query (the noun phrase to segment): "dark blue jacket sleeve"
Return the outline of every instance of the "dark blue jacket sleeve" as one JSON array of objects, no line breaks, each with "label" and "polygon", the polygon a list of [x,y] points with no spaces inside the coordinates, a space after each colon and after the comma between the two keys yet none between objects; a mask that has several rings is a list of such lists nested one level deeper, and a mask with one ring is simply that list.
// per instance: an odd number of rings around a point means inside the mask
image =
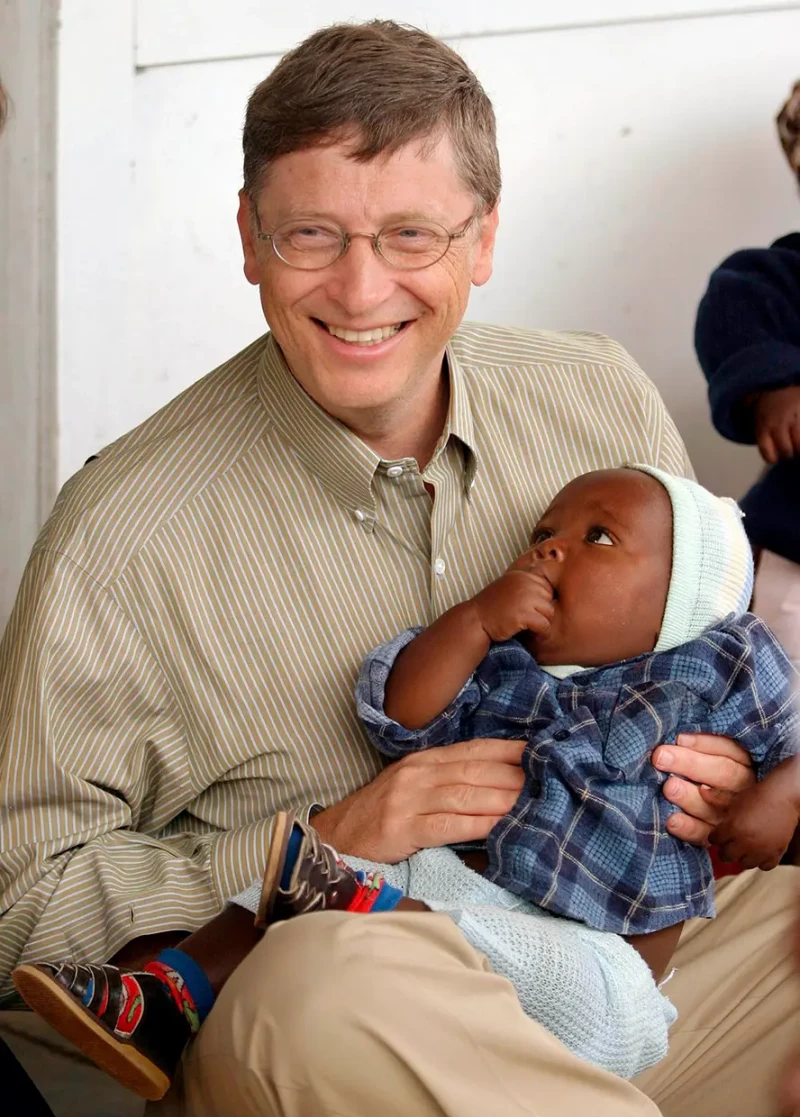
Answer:
[{"label": "dark blue jacket sleeve", "polygon": [[752,394],[800,383],[800,233],[779,239],[771,248],[743,250],[732,255],[714,271],[698,310],[695,333],[697,355],[707,380],[713,422],[719,432],[730,440],[746,443],[755,442],[753,411],[746,399]]}]

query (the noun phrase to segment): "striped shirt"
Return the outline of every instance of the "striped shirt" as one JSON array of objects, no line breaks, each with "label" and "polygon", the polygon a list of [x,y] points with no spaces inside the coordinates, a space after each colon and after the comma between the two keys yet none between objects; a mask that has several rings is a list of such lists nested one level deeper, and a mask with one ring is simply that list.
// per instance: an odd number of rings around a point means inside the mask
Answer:
[{"label": "striped shirt", "polygon": [[690,470],[682,443],[653,386],[619,345],[594,334],[532,332],[468,324],[459,329],[446,350],[451,392],[446,426],[432,459],[420,473],[413,458],[387,462],[316,405],[295,382],[270,334],[261,338],[111,446],[67,483],[33,550],[0,653],[0,995],[9,993],[8,972],[20,960],[64,957],[105,961],[130,939],[153,932],[197,928],[262,873],[272,814],[277,810],[335,803],[376,776],[382,762],[356,718],[353,691],[366,652],[402,629],[425,624],[499,575],[520,550],[551,497],[574,475],[635,460],[681,474]]}]

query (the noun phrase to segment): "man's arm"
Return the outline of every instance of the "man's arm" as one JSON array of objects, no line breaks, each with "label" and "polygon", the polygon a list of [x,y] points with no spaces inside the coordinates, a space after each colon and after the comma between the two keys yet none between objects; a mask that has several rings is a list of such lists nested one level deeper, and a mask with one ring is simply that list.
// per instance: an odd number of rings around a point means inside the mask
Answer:
[{"label": "man's arm", "polygon": [[194,929],[216,913],[227,898],[261,875],[270,831],[269,818],[224,833],[174,833],[163,839],[155,837],[171,820],[190,807],[204,788],[189,754],[181,710],[150,650],[107,592],[69,559],[38,551],[28,565],[15,609],[0,648],[0,780],[3,808],[0,814],[0,994],[10,969],[22,959],[70,956],[104,961],[137,936]]}]

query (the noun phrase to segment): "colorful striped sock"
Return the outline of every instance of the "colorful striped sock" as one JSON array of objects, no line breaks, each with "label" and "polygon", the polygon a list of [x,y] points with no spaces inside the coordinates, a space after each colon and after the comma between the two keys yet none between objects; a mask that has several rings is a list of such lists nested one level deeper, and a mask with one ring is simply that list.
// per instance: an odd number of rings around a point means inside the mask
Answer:
[{"label": "colorful striped sock", "polygon": [[158,977],[168,988],[177,1006],[181,1010],[191,1026],[193,1032],[197,1031],[213,1006],[216,998],[212,987],[202,967],[189,955],[178,949],[164,949],[153,962],[147,964],[144,969]]},{"label": "colorful striped sock", "polygon": [[380,874],[370,874],[366,876],[360,872],[356,874],[362,879],[362,885],[347,910],[360,913],[383,912],[394,910],[404,895],[402,891],[389,885]]}]

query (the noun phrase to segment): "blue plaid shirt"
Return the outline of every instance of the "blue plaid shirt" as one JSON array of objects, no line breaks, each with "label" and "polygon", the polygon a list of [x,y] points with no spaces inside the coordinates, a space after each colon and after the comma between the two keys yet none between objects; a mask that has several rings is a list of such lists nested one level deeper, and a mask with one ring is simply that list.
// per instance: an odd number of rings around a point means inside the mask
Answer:
[{"label": "blue plaid shirt", "polygon": [[749,751],[759,777],[799,750],[800,720],[793,697],[795,673],[778,642],[758,617],[730,617],[695,640],[673,649],[577,673],[561,681],[543,671],[517,639],[495,644],[448,708],[422,730],[406,730],[383,713],[385,683],[397,655],[422,629],[408,630],[370,654],[362,669],[356,693],[358,711],[376,748],[394,760],[418,750],[475,738],[525,739],[522,763],[526,783],[514,808],[494,828],[487,839],[488,878],[543,908],[603,930],[624,934],[651,932],[688,918],[714,915],[711,865],[707,851],[671,837],[664,825],[673,808],[659,791],[666,776],[651,766],[651,749],[685,731],[730,735]]}]

